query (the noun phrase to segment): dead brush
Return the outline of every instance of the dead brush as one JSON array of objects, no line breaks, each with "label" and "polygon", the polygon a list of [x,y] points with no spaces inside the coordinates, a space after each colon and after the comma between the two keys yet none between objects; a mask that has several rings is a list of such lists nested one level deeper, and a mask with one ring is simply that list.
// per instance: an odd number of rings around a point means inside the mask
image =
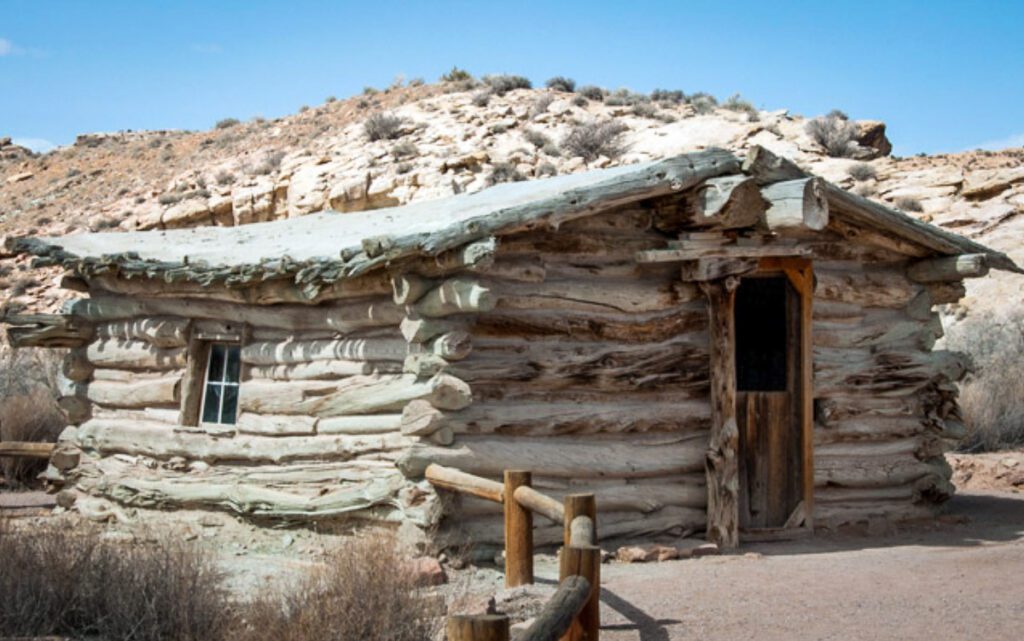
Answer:
[{"label": "dead brush", "polygon": [[329,567],[313,574],[295,586],[256,599],[244,609],[244,621],[230,641],[308,641],[316,639],[330,639],[340,641],[428,641],[438,634],[444,612],[444,605],[423,598],[417,593],[416,578],[390,536],[374,536],[354,540],[337,550]]},{"label": "dead brush", "polygon": [[103,639],[109,641],[210,641],[222,639],[233,623],[232,609],[220,574],[209,557],[195,547],[165,539],[152,544],[134,544],[127,546],[104,540],[98,528],[67,530],[56,524],[39,527],[30,532],[17,532],[0,524],[0,637],[56,636]]},{"label": "dead brush", "polygon": [[[56,404],[56,377],[61,355],[54,350],[23,349],[0,352],[0,441],[54,442],[66,423],[65,417]],[[29,485],[45,468],[45,461],[36,459],[14,458],[0,458],[0,472],[7,483],[14,486]]]}]

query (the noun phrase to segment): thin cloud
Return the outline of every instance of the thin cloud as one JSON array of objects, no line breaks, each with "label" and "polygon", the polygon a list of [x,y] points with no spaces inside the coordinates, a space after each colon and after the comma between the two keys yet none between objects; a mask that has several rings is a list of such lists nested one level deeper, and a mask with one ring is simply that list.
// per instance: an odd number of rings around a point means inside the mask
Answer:
[{"label": "thin cloud", "polygon": [[25,48],[17,45],[9,39],[0,37],[0,57],[17,56],[28,56],[34,58],[43,58],[48,57],[47,52],[40,49],[32,48]]},{"label": "thin cloud", "polygon": [[0,38],[0,57],[17,54],[19,50],[15,47],[11,41],[5,38]]},{"label": "thin cloud", "polygon": [[26,138],[12,137],[12,143],[30,149],[35,152],[45,153],[54,149],[58,146],[49,140],[38,138]]},{"label": "thin cloud", "polygon": [[984,142],[971,149],[979,149],[996,151],[1014,147],[1024,147],[1024,133],[1013,134],[1005,138]]},{"label": "thin cloud", "polygon": [[219,44],[213,43],[194,43],[189,46],[191,51],[203,54],[217,54],[222,53],[223,49]]}]

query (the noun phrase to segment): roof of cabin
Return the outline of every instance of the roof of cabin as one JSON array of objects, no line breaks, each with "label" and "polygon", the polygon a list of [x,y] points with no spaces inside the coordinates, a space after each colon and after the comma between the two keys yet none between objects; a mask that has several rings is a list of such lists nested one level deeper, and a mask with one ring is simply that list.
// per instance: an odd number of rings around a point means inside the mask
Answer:
[{"label": "roof of cabin", "polygon": [[[538,227],[556,228],[560,223],[630,202],[689,190],[710,178],[753,171],[730,152],[714,149],[655,161],[525,182],[500,184],[478,192],[384,209],[344,214],[330,211],[289,219],[231,227],[208,226],[177,230],[89,233],[47,238],[23,238],[7,241],[11,250],[35,254],[43,264],[58,264],[83,275],[103,273],[236,285],[294,274],[297,282],[330,282],[358,275],[409,256],[431,256],[490,237]],[[1015,271],[1021,270],[1004,254],[824,182],[831,213],[870,228],[881,229],[937,255],[985,253],[993,267]],[[760,185],[774,181],[763,176],[756,176]]]}]

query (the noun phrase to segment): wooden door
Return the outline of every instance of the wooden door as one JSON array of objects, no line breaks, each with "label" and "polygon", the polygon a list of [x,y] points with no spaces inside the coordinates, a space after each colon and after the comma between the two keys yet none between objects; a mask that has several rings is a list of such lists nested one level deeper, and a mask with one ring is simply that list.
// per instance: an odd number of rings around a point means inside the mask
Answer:
[{"label": "wooden door", "polygon": [[740,482],[739,505],[739,526],[747,530],[802,525],[797,521],[807,489],[805,462],[805,410],[804,396],[809,388],[805,356],[809,350],[803,325],[808,316],[804,314],[805,295],[783,271],[768,271],[743,279],[736,293],[735,313],[736,413],[739,436],[738,468]]}]

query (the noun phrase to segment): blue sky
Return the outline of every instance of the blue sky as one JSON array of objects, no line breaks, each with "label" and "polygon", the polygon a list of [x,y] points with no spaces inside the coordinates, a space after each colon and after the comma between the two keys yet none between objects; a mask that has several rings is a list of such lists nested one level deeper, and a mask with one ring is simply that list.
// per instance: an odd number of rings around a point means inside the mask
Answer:
[{"label": "blue sky", "polygon": [[0,134],[40,144],[68,144],[80,132],[150,128],[206,129],[222,117],[277,116],[295,112],[302,104],[319,104],[329,95],[348,96],[368,85],[383,87],[399,74],[433,80],[454,64],[478,74],[507,72],[526,75],[537,84],[554,75],[567,75],[582,83],[647,91],[657,87],[709,92],[723,98],[738,91],[760,107],[813,115],[839,107],[855,118],[885,119],[898,155],[1024,144],[1024,2],[904,2],[898,1],[732,2],[557,2],[393,2],[389,0],[350,2],[152,2],[0,0]]}]

